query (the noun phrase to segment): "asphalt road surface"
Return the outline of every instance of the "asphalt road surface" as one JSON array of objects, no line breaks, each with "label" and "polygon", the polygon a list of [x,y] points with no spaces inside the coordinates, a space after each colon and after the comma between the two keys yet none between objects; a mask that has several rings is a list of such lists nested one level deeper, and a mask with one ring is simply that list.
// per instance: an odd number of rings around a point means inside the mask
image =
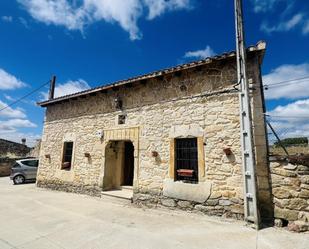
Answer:
[{"label": "asphalt road surface", "polygon": [[15,185],[7,178],[0,178],[0,249],[16,248],[47,249],[151,249],[179,248],[224,249],[309,249],[309,234],[298,234],[289,232],[283,229],[269,228],[257,232],[240,221],[227,220],[203,215],[165,209],[145,209],[132,206],[128,201],[116,199],[111,197],[97,198],[82,195],[58,192],[38,188],[33,184]]}]

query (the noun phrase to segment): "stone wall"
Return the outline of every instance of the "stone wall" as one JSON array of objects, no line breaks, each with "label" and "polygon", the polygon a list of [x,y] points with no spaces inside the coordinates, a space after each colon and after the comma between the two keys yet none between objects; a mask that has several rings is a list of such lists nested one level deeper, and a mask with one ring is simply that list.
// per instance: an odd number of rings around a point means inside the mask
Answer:
[{"label": "stone wall", "polygon": [[[254,70],[249,73],[256,76],[251,79],[260,79],[258,80],[251,81],[250,85],[253,90],[250,91],[251,98],[252,112],[252,122],[255,153],[256,162],[257,188],[257,199],[259,207],[259,212],[262,222],[267,223],[271,223],[273,219],[273,208],[271,194],[270,177],[270,173],[268,165],[268,147],[266,138],[267,130],[265,124],[265,118],[264,114],[266,111],[263,93],[263,88],[260,70]],[[257,68],[259,66],[258,59],[257,57],[255,63]]]},{"label": "stone wall", "polygon": [[11,172],[11,169],[14,163],[15,163],[15,159],[11,158],[0,158],[0,177],[9,176]]},{"label": "stone wall", "polygon": [[275,223],[279,226],[288,225],[289,229],[295,231],[305,231],[309,230],[309,166],[291,164],[284,160],[278,161],[277,160],[270,163],[271,175],[272,189],[274,208]]},{"label": "stone wall", "polygon": [[[168,75],[126,86],[48,106],[46,116],[40,154],[40,163],[37,181],[38,186],[62,190],[99,195],[103,187],[103,181],[105,173],[105,156],[106,146],[110,141],[125,140],[131,140],[134,146],[134,201],[139,204],[148,205],[161,205],[201,211],[210,214],[241,218],[244,212],[243,201],[243,179],[241,161],[239,107],[239,96],[234,87],[236,80],[235,58],[230,58],[223,61],[217,61],[199,68],[183,70],[181,75]],[[199,173],[199,184],[182,183],[174,181],[172,155],[173,142],[175,138],[198,137]],[[74,143],[72,166],[70,171],[61,170],[63,144],[66,140]],[[249,58],[249,77],[258,88],[261,84],[260,77],[255,72],[259,70],[259,66],[255,58]],[[123,101],[123,111],[115,110],[114,99],[120,97]],[[120,114],[126,116],[125,124],[118,124],[118,118]],[[222,150],[229,147],[233,154],[227,156]],[[153,151],[159,154],[155,157],[151,156]],[[266,166],[258,168],[264,170]],[[86,158],[85,153],[91,156]],[[259,92],[256,97],[260,96]]]},{"label": "stone wall", "polygon": [[23,144],[17,143],[3,139],[0,139],[0,157],[4,158],[7,157],[12,158],[21,157],[25,157],[30,150],[30,148]]},{"label": "stone wall", "polygon": [[33,148],[31,148],[31,149],[27,155],[27,157],[31,157],[38,158],[40,153],[41,141],[41,139],[37,139],[37,140]]},{"label": "stone wall", "polygon": [[31,149],[28,147],[26,145],[10,141],[4,139],[0,139],[0,177],[5,176],[9,176],[11,172],[11,169],[16,160],[21,159],[27,157]]}]

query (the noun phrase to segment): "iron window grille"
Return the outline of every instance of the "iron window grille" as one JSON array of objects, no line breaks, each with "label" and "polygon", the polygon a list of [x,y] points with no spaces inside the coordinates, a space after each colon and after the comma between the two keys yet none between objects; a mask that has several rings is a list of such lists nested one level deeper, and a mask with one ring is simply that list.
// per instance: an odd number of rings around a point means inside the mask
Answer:
[{"label": "iron window grille", "polygon": [[175,142],[175,180],[178,181],[182,181],[192,183],[197,183],[198,181],[198,155],[197,142],[197,138],[186,138],[182,139],[176,139]]}]

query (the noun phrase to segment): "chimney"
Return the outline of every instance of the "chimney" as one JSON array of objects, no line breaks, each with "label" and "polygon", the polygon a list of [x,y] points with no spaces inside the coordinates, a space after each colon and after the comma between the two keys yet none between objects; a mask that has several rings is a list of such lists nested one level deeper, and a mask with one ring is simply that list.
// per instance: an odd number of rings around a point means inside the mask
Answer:
[{"label": "chimney", "polygon": [[50,82],[50,87],[49,96],[49,100],[52,100],[54,97],[54,93],[56,80],[56,76],[52,76],[52,78]]},{"label": "chimney", "polygon": [[22,138],[21,141],[23,145],[26,145],[26,138]]}]

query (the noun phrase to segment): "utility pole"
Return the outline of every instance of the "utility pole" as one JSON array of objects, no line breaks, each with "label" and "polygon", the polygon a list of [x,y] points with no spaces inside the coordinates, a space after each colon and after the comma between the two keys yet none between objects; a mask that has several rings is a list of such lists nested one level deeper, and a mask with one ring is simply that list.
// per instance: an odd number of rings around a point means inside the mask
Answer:
[{"label": "utility pole", "polygon": [[56,76],[52,76],[52,78],[50,82],[50,87],[49,96],[49,100],[53,99],[54,97],[54,93],[56,80]]},{"label": "utility pole", "polygon": [[244,181],[244,202],[245,208],[244,212],[246,221],[253,222],[256,226],[258,228],[260,220],[257,205],[257,198],[256,179],[255,166],[256,168],[255,156],[253,148],[253,137],[251,109],[250,104],[249,89],[246,66],[246,51],[244,37],[243,11],[242,4],[242,0],[235,0],[235,15],[236,37],[237,68],[238,81],[240,88],[240,92],[239,96],[240,102],[241,138],[242,154],[242,161]]}]

